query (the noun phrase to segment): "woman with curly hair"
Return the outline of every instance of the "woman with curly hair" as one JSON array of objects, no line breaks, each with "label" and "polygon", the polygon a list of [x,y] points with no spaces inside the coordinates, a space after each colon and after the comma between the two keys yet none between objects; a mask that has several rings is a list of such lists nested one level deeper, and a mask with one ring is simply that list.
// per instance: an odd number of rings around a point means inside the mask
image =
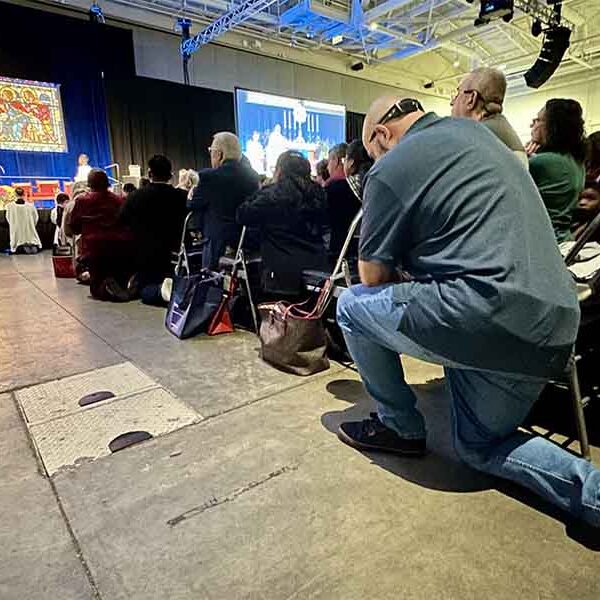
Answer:
[{"label": "woman with curly hair", "polygon": [[538,152],[530,158],[530,172],[539,190],[551,220],[558,243],[572,239],[571,228],[574,212],[585,182],[586,141],[584,131],[584,123],[581,106],[577,101],[569,99],[550,99],[533,121],[531,127],[532,142],[540,146]]}]

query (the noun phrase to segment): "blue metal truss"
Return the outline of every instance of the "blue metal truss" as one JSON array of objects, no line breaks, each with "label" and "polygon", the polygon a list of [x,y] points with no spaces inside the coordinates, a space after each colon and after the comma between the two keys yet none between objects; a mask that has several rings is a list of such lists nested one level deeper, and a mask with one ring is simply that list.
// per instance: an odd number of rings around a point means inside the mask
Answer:
[{"label": "blue metal truss", "polygon": [[200,32],[189,39],[182,42],[180,50],[183,57],[188,57],[195,52],[202,46],[207,44],[216,39],[234,27],[250,18],[254,15],[266,9],[279,0],[244,0],[235,6],[230,10]]}]

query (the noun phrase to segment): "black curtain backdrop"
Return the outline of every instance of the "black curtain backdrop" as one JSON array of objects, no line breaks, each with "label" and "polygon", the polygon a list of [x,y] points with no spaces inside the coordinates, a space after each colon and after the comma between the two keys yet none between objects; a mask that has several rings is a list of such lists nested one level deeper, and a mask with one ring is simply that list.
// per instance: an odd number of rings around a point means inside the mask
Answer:
[{"label": "black curtain backdrop", "polygon": [[365,117],[364,114],[347,111],[346,114],[346,139],[348,143],[355,139],[361,139],[362,135],[362,129]]},{"label": "black curtain backdrop", "polygon": [[110,131],[112,139],[113,157],[120,165],[123,174],[127,171],[128,165],[135,164],[142,166],[142,173],[145,173],[148,159],[155,153],[167,155],[173,163],[176,180],[179,168],[191,168],[198,169],[210,166],[208,148],[215,133],[221,131],[235,131],[234,105],[233,94],[142,77],[106,80],[106,89]]},{"label": "black curtain backdrop", "polygon": [[135,70],[132,31],[103,25],[96,25],[83,20],[0,2],[0,21],[2,28],[0,35],[0,76],[60,84],[68,147],[67,153],[0,151],[0,163],[4,166],[7,176],[30,175],[45,177],[72,177],[76,171],[78,154],[84,152],[90,155],[91,165],[104,166],[111,162],[103,82],[104,78],[134,76]]}]

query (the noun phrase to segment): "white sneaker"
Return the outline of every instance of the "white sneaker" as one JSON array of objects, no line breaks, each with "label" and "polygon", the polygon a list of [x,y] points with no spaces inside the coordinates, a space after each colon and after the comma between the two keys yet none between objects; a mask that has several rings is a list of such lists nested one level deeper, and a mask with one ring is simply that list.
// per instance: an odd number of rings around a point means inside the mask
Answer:
[{"label": "white sneaker", "polygon": [[171,297],[173,286],[173,278],[165,278],[162,284],[161,289],[161,296],[165,302],[169,302]]}]

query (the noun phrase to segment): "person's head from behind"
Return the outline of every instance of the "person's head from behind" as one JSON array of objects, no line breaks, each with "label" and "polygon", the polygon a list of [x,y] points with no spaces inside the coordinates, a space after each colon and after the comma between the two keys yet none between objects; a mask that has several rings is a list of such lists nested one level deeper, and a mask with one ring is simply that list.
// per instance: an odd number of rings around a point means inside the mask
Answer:
[{"label": "person's head from behind", "polygon": [[586,169],[588,176],[594,179],[600,177],[600,131],[591,134],[587,139],[587,148]]},{"label": "person's head from behind", "polygon": [[136,190],[136,186],[132,183],[128,182],[123,185],[122,192],[123,190],[123,195],[126,197],[130,194]]},{"label": "person's head from behind", "polygon": [[211,145],[209,149],[211,165],[214,168],[221,166],[225,161],[230,160],[239,161],[242,157],[242,151],[240,142],[236,135],[230,132],[219,132],[214,135]]},{"label": "person's head from behind", "polygon": [[172,177],[172,165],[169,159],[163,155],[156,154],[152,156],[148,162],[148,176],[152,182],[168,183]]},{"label": "person's head from behind", "polygon": [[328,159],[321,159],[316,165],[316,179],[317,183],[322,186],[326,183],[330,176],[328,169]]},{"label": "person's head from behind", "polygon": [[107,174],[103,171],[99,169],[92,169],[88,176],[88,186],[92,192],[105,192],[110,188],[109,180]]},{"label": "person's head from behind", "polygon": [[23,204],[25,201],[25,190],[21,187],[16,187],[15,190],[16,199],[15,201],[19,204]]},{"label": "person's head from behind", "polygon": [[79,196],[88,192],[89,190],[87,183],[88,182],[78,181],[80,182],[75,182],[72,189],[72,199],[74,200]]},{"label": "person's head from behind", "polygon": [[185,190],[189,191],[197,185],[199,181],[199,177],[197,172],[191,169],[181,169],[179,172],[179,178],[178,187]]},{"label": "person's head from behind", "polygon": [[89,156],[83,153],[78,156],[78,165],[81,166],[85,166],[89,164]]},{"label": "person's head from behind", "polygon": [[67,193],[61,192],[57,194],[55,198],[55,202],[57,206],[64,206],[70,199],[69,195]]},{"label": "person's head from behind", "polygon": [[347,149],[346,159],[344,165],[345,176],[347,177],[361,173],[364,173],[370,169],[373,164],[373,160],[369,156],[361,140],[352,140]]},{"label": "person's head from behind", "polygon": [[311,167],[310,163],[299,151],[290,150],[281,154],[277,160],[273,179],[275,183],[283,182],[287,180],[291,180],[299,182],[311,182]]},{"label": "person's head from behind", "polygon": [[479,120],[501,113],[506,92],[507,84],[503,72],[497,69],[484,67],[474,70],[463,79],[451,101],[452,117],[461,117]]},{"label": "person's head from behind", "polygon": [[533,120],[531,126],[531,137],[533,142],[539,144],[543,152],[552,152],[570,155],[578,162],[583,163],[586,156],[586,145],[582,107],[577,101],[570,99],[550,99]]},{"label": "person's head from behind", "polygon": [[346,143],[340,143],[331,148],[328,154],[328,158],[327,167],[330,177],[341,177],[344,173],[344,161],[346,157],[347,145]]},{"label": "person's head from behind", "polygon": [[391,95],[385,95],[374,101],[368,111],[363,125],[362,142],[369,156],[374,160],[378,160],[400,142],[403,136],[414,123],[425,114],[422,106],[418,100]]}]

